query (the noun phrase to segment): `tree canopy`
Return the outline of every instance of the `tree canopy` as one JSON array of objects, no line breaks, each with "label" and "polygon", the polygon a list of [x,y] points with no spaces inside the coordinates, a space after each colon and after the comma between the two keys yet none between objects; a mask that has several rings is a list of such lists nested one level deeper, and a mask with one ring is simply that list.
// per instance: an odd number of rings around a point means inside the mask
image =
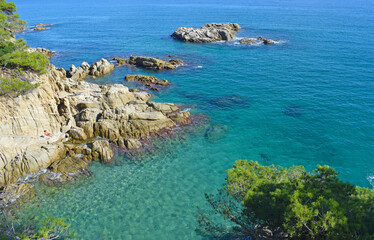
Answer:
[{"label": "tree canopy", "polygon": [[[330,240],[355,239],[374,239],[374,191],[369,189],[355,186],[338,179],[338,173],[333,169],[326,166],[318,166],[313,172],[308,172],[301,166],[295,166],[288,168],[284,168],[277,166],[263,166],[253,161],[240,160],[236,162],[232,169],[228,169],[226,185],[216,195],[206,194],[208,202],[213,212],[199,210],[198,218],[202,231],[208,234],[213,234],[217,236],[227,235],[242,236],[250,236],[255,239],[306,239]],[[219,220],[213,216],[215,214],[224,217]]]}]

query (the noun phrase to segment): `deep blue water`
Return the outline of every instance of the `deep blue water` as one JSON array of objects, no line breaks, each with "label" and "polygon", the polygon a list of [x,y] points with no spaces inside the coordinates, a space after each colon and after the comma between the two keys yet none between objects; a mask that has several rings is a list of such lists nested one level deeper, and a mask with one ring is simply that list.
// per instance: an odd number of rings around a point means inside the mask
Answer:
[{"label": "deep blue water", "polygon": [[[91,168],[95,176],[83,183],[70,185],[51,190],[32,214],[66,217],[80,237],[87,239],[152,239],[200,239],[195,218],[196,206],[204,205],[204,192],[214,192],[224,181],[225,171],[238,159],[256,160],[263,164],[278,164],[284,166],[303,165],[310,171],[320,164],[328,164],[337,170],[343,180],[362,186],[371,187],[368,180],[374,173],[374,1],[286,1],[267,0],[243,1],[99,1],[40,1],[15,0],[20,14],[31,26],[41,22],[54,24],[50,29],[42,32],[21,34],[32,47],[46,47],[59,53],[50,61],[58,67],[70,68],[71,64],[79,65],[83,60],[91,63],[103,57],[141,55],[165,58],[171,54],[183,59],[188,65],[171,72],[154,72],[123,67],[103,78],[95,80],[99,83],[126,83],[123,79],[126,74],[135,73],[151,74],[172,81],[171,89],[155,94],[155,100],[195,105],[191,112],[210,115],[210,125],[225,126],[218,134],[222,138],[215,141],[207,141],[204,129],[188,135],[185,141],[168,144],[163,151],[150,155],[144,163],[132,164],[120,155],[116,157],[124,162],[110,166],[94,164]],[[211,22],[236,22],[243,26],[237,37],[263,37],[282,40],[283,44],[271,46],[239,46],[237,42],[208,44],[185,44],[172,39],[168,36],[180,26],[198,27]]]}]

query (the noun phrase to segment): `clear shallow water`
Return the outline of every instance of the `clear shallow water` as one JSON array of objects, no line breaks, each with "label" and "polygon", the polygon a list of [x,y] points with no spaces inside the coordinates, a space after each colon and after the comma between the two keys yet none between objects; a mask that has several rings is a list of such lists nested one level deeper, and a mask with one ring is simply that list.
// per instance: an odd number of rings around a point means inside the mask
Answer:
[{"label": "clear shallow water", "polygon": [[[227,1],[185,2],[136,2],[108,1],[104,2],[76,1],[53,2],[17,0],[20,16],[32,25],[42,22],[54,24],[50,30],[22,35],[32,47],[45,47],[60,53],[50,61],[59,67],[69,68],[71,64],[79,65],[83,60],[91,63],[103,57],[138,55],[165,57],[170,54],[182,59],[189,65],[175,71],[154,73],[149,71],[124,67],[116,69],[114,73],[96,81],[100,83],[121,83],[127,85],[123,78],[126,74],[135,73],[151,74],[172,81],[173,85],[167,90],[155,95],[157,101],[196,105],[192,112],[209,114],[212,123],[227,125],[227,131],[223,138],[213,143],[206,140],[203,130],[188,136],[186,141],[172,145],[140,164],[131,164],[121,156],[116,157],[123,162],[110,166],[94,164],[91,168],[95,175],[86,182],[49,190],[38,209],[29,210],[29,214],[50,215],[67,218],[82,238],[89,239],[156,239],[201,239],[196,230],[196,206],[205,204],[204,193],[213,191],[223,183],[226,169],[231,167],[236,159],[252,159],[268,165],[272,163],[287,166],[301,164],[311,171],[317,164],[327,164],[337,169],[342,179],[361,186],[370,187],[368,177],[374,175],[374,45],[372,41],[374,37],[374,4],[370,1],[253,1],[238,1],[234,3]],[[186,44],[172,40],[169,36],[179,26],[200,26],[209,22],[237,22],[245,28],[239,32],[238,37],[264,37],[283,40],[284,44],[273,46],[240,46],[234,43],[200,44]],[[230,106],[217,104],[215,99],[233,97],[246,100],[240,104]]]}]

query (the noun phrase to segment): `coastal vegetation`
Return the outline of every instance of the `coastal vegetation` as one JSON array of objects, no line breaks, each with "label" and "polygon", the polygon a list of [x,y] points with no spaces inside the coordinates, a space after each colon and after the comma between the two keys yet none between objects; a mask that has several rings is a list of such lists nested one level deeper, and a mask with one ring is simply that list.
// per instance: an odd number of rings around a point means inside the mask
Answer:
[{"label": "coastal vegetation", "polygon": [[10,94],[15,95],[21,94],[30,89],[34,86],[28,82],[17,77],[21,72],[26,70],[35,72],[40,74],[45,73],[49,63],[49,61],[45,55],[39,52],[31,52],[25,51],[28,47],[23,39],[15,39],[13,33],[20,32],[25,28],[26,22],[20,19],[18,14],[14,12],[17,10],[15,3],[7,2],[4,0],[0,0],[0,67],[14,70],[6,76],[2,75],[0,79],[0,95]]},{"label": "coastal vegetation", "polygon": [[343,182],[338,179],[338,173],[333,169],[326,166],[318,166],[313,172],[307,172],[303,166],[295,166],[288,168],[276,166],[263,166],[256,162],[240,160],[236,162],[232,169],[227,170],[226,185],[215,195],[206,193],[206,198],[211,208],[209,211],[200,209],[197,215],[202,231],[207,234],[217,236],[249,236],[255,239],[320,239],[337,239],[374,239],[374,191]]}]

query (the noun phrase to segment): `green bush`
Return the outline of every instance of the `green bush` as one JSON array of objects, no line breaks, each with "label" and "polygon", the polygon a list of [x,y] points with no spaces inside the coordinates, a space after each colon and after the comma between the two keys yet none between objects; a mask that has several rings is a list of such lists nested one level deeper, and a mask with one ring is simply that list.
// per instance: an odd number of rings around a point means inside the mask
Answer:
[{"label": "green bush", "polygon": [[0,96],[9,94],[10,95],[16,96],[25,92],[35,87],[35,85],[31,84],[26,81],[23,81],[18,79],[12,78],[14,79],[0,78]]},{"label": "green bush", "polygon": [[201,211],[198,215],[199,223],[205,233],[218,235],[223,234],[232,234],[240,236],[251,236],[258,239],[272,235],[274,239],[336,240],[351,239],[374,239],[374,191],[366,188],[356,187],[349,183],[345,183],[339,180],[336,171],[326,166],[320,166],[312,172],[308,172],[301,166],[286,168],[271,166],[262,166],[255,162],[241,161],[236,162],[233,169],[227,170],[227,182],[224,188],[216,195],[206,195],[208,202],[212,208],[214,213],[224,217],[221,223],[205,211]]},{"label": "green bush", "polygon": [[0,57],[0,65],[10,69],[29,70],[34,71],[38,73],[42,73],[46,72],[46,69],[49,64],[49,60],[46,57],[46,56],[41,53],[35,52],[30,53],[22,50],[18,50],[11,53],[6,54]]},{"label": "green bush", "polygon": [[23,49],[26,47],[25,43],[23,39],[18,39],[14,42],[6,41],[0,42],[0,57],[6,54],[11,53],[17,50]]}]

